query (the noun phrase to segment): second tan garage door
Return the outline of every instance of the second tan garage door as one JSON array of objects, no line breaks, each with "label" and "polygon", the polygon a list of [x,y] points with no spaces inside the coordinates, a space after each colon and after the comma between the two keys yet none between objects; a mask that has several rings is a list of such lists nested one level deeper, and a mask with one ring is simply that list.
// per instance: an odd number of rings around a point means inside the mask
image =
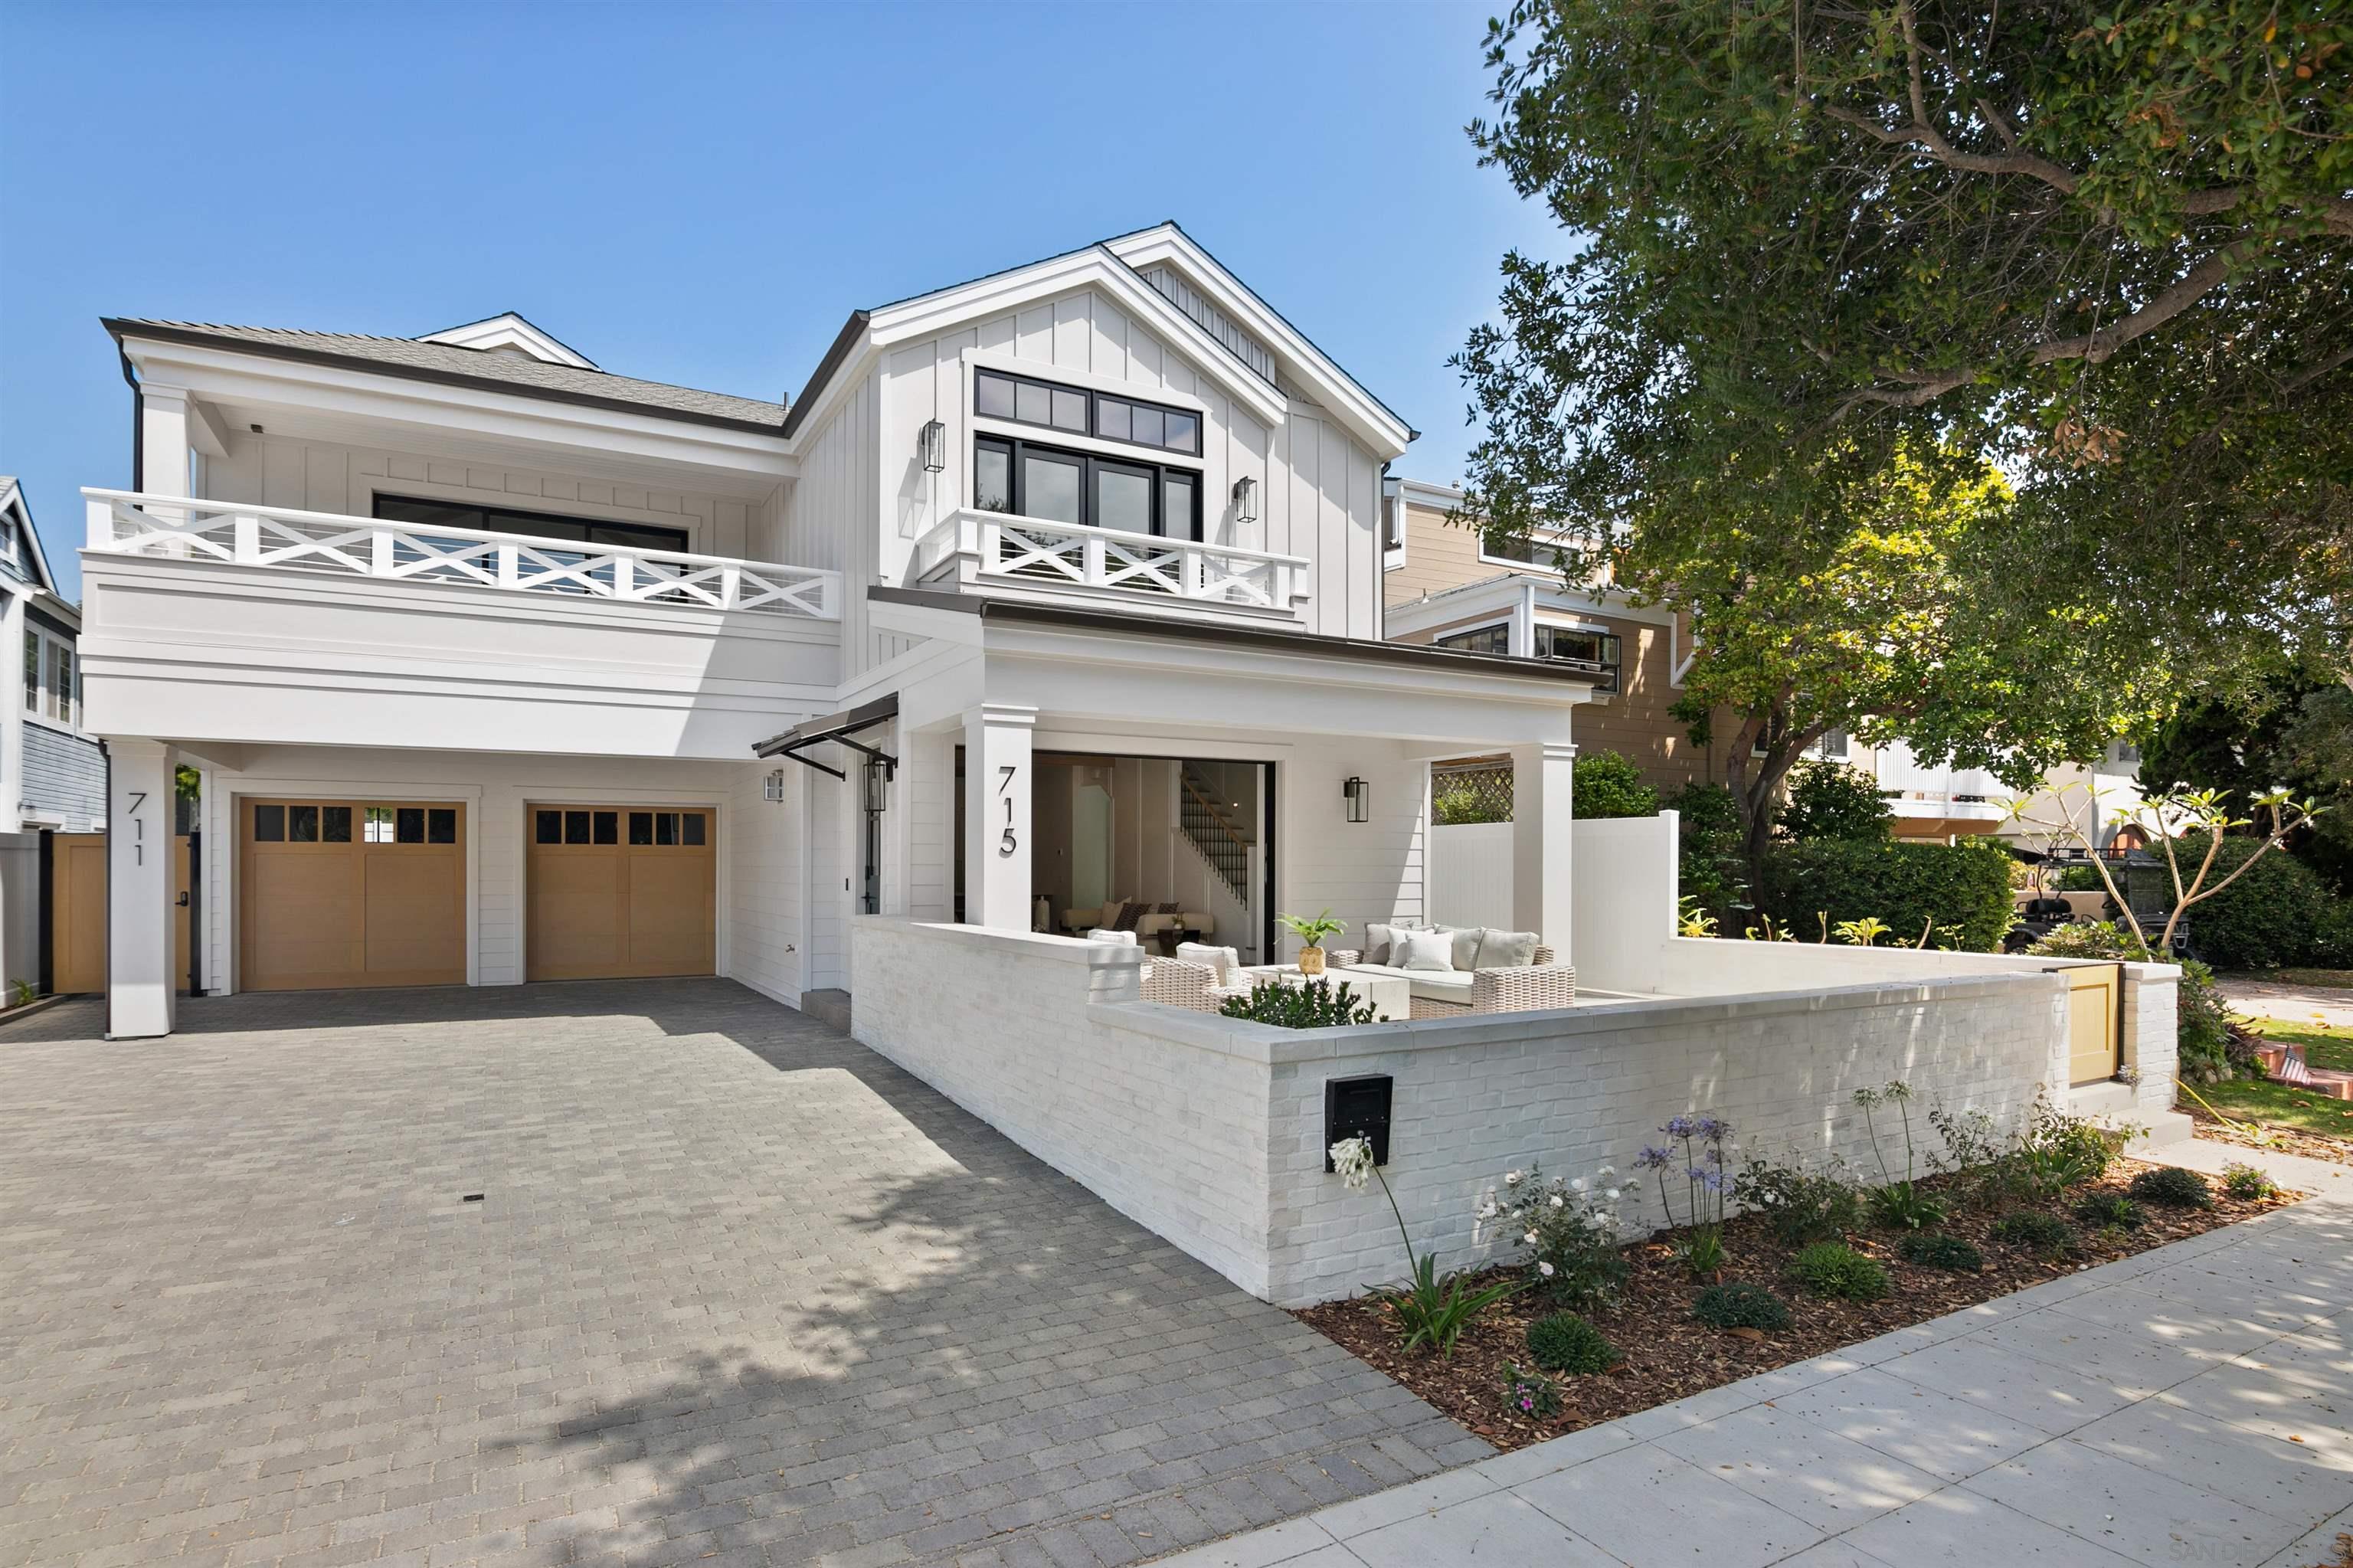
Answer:
[{"label": "second tan garage door", "polygon": [[241,986],[257,991],[466,983],[465,823],[462,805],[390,802],[240,800],[239,963]]},{"label": "second tan garage door", "polygon": [[532,807],[529,810],[527,978],[533,980],[702,975],[715,972],[715,837],[709,810],[628,807]]}]

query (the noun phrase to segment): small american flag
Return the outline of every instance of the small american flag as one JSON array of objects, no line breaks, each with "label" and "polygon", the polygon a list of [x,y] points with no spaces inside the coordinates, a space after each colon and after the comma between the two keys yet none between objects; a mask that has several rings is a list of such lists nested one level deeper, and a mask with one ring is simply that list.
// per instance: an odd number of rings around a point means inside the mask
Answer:
[{"label": "small american flag", "polygon": [[2315,1082],[2306,1059],[2305,1046],[2299,1044],[2284,1044],[2283,1058],[2273,1075],[2275,1081],[2288,1085],[2306,1087],[2313,1086]]}]

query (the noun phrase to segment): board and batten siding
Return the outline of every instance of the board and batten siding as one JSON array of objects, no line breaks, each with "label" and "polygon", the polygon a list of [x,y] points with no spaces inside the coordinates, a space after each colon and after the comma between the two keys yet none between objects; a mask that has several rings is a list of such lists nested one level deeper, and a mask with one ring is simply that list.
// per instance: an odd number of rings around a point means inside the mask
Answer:
[{"label": "board and batten siding", "polygon": [[[621,482],[545,470],[266,435],[231,436],[226,455],[204,457],[197,490],[205,499],[370,517],[375,495],[384,493],[646,524],[685,531],[690,553],[755,558],[753,524],[761,503],[747,497]],[[828,565],[788,559],[785,564]]]},{"label": "board and batten siding", "polygon": [[[1198,401],[1203,409],[1203,532],[1207,542],[1303,556],[1314,564],[1307,616],[1310,630],[1335,635],[1377,637],[1379,462],[1337,424],[1293,394],[1292,414],[1271,430],[1226,397],[1219,383],[1098,293],[1086,289],[890,351],[881,366],[879,471],[889,502],[883,510],[876,581],[903,583],[917,539],[968,502],[973,429],[965,355],[970,351],[1002,358],[1038,376],[1075,376],[1132,390],[1137,397]],[[950,462],[942,474],[924,471],[917,450],[920,429],[934,418],[944,426]],[[1260,481],[1261,519],[1242,524],[1231,494],[1235,480],[1245,475]]]}]

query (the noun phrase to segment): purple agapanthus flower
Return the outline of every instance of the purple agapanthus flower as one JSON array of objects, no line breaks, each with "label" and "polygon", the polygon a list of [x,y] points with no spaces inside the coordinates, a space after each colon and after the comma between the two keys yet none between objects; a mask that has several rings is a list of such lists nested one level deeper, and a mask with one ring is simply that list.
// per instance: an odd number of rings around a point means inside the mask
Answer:
[{"label": "purple agapanthus flower", "polygon": [[1646,1170],[1664,1170],[1672,1161],[1672,1150],[1662,1146],[1646,1146],[1639,1151],[1634,1160],[1635,1168]]}]

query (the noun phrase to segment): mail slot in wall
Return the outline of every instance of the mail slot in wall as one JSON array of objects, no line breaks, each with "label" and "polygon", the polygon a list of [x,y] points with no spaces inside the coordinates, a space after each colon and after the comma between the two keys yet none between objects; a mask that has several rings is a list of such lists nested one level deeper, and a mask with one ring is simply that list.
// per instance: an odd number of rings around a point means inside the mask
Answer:
[{"label": "mail slot in wall", "polygon": [[1393,1077],[1387,1074],[1326,1081],[1324,1087],[1324,1141],[1327,1172],[1334,1169],[1329,1151],[1334,1144],[1352,1137],[1363,1136],[1371,1143],[1376,1165],[1387,1165],[1389,1157]]}]

